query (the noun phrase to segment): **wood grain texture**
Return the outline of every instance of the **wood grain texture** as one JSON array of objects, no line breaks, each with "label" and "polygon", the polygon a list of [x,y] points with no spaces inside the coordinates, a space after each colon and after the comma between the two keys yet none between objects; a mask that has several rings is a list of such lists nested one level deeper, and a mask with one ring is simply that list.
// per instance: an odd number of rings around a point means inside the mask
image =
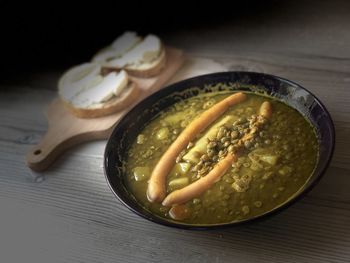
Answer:
[{"label": "wood grain texture", "polygon": [[350,21],[350,3],[346,1],[295,1],[278,14],[265,20],[258,16],[250,21],[236,20],[236,23],[199,30],[195,34],[190,30],[163,37],[165,42],[182,48],[192,57],[196,58],[186,62],[185,67],[197,62],[204,69],[200,72],[205,73],[205,62],[216,66],[216,70],[221,71],[226,69],[257,71],[278,75],[295,81],[306,87],[322,100],[329,110],[335,122],[336,132],[336,145],[334,157],[323,179],[305,198],[281,213],[262,222],[221,230],[197,232],[174,229],[156,225],[137,216],[122,205],[111,193],[104,178],[102,167],[105,141],[97,141],[81,145],[69,150],[45,173],[34,173],[25,166],[23,160],[27,151],[40,140],[47,128],[46,120],[42,110],[55,96],[55,83],[61,72],[51,72],[37,76],[25,87],[14,87],[0,92],[0,204],[1,211],[0,228],[0,252],[1,262],[202,262],[349,262],[350,256],[350,101],[350,36],[348,32]]}]

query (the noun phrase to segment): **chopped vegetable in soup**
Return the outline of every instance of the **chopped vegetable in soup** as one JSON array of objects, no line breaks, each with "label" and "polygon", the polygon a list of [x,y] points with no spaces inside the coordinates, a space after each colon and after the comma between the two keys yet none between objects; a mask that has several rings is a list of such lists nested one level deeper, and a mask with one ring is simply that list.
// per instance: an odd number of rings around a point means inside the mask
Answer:
[{"label": "chopped vegetable in soup", "polygon": [[145,208],[163,218],[191,224],[214,224],[238,221],[261,215],[279,206],[295,195],[309,179],[316,165],[318,154],[318,142],[314,129],[300,113],[283,103],[271,98],[250,93],[215,92],[196,96],[176,103],[160,113],[145,126],[129,149],[126,169],[128,186],[135,197]]}]

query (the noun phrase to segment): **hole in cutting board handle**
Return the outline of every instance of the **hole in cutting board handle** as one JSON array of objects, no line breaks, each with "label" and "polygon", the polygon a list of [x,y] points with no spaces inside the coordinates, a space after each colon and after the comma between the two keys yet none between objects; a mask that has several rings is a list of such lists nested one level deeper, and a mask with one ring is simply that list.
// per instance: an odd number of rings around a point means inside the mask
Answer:
[{"label": "hole in cutting board handle", "polygon": [[34,151],[34,155],[38,155],[41,154],[42,151],[39,149],[38,149]]}]

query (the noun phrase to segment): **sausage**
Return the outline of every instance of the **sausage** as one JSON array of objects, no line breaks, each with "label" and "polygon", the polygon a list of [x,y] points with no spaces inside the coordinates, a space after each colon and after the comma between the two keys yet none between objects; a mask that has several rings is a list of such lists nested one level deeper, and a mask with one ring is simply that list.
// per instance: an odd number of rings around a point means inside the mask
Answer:
[{"label": "sausage", "polygon": [[166,152],[163,155],[152,172],[150,179],[148,183],[147,195],[149,202],[162,202],[166,195],[166,178],[174,165],[177,157],[183,149],[187,147],[188,143],[194,139],[198,134],[204,130],[232,106],[245,100],[247,96],[243,93],[239,92],[232,95],[224,99],[216,104],[206,111],[204,112],[187,127],[170,146]]},{"label": "sausage", "polygon": [[220,161],[205,177],[203,177],[189,185],[181,189],[176,190],[171,193],[163,200],[162,205],[165,206],[170,206],[182,204],[194,198],[199,196],[221,178],[232,165],[233,162],[236,161],[237,157],[235,154],[228,153],[225,158]]}]

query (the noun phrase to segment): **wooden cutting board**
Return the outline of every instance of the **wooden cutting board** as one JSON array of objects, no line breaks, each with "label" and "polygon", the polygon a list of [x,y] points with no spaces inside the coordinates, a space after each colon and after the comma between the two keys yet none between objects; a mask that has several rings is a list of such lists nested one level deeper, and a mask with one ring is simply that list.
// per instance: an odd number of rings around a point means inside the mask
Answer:
[{"label": "wooden cutting board", "polygon": [[[76,117],[66,110],[58,97],[52,101],[47,110],[48,130],[38,145],[37,145],[26,155],[26,165],[36,172],[45,171],[56,159],[61,154],[68,149],[83,142],[101,139],[107,139],[112,131],[115,124],[133,105],[124,111],[103,117],[85,119]],[[167,57],[167,63],[160,75],[152,78],[133,78],[142,92],[141,96],[137,99],[136,103],[152,93],[158,90],[166,84],[172,83],[186,78],[217,71],[221,71],[226,70],[218,64],[209,59],[193,58],[185,58],[182,51],[174,48],[166,47]]]}]

